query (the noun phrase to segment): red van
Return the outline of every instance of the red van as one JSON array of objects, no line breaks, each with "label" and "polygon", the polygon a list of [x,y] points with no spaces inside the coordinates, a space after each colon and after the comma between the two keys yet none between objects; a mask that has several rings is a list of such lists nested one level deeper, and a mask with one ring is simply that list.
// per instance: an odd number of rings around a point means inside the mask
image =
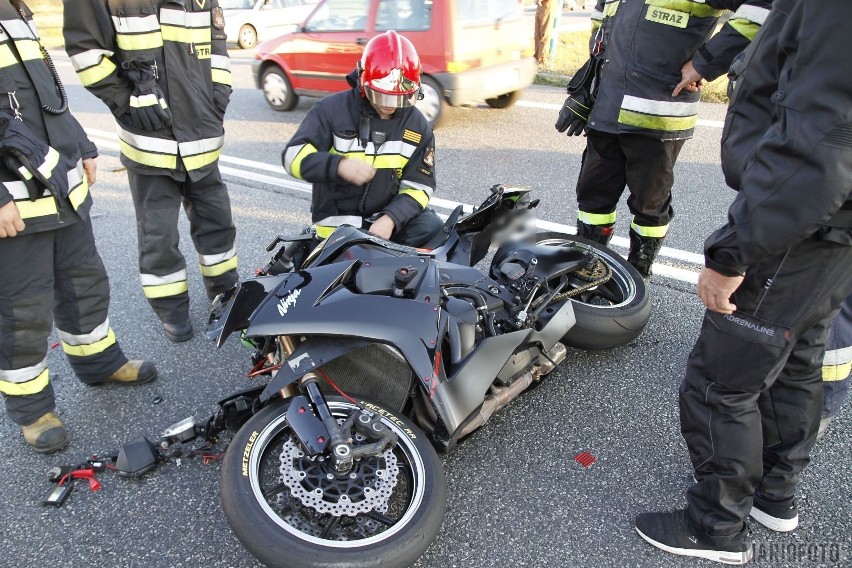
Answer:
[{"label": "red van", "polygon": [[256,83],[272,108],[281,111],[293,110],[300,96],[320,97],[349,88],[344,76],[353,70],[368,40],[380,33],[392,29],[407,37],[416,47],[423,66],[422,90],[424,97],[417,105],[435,127],[448,107],[482,99],[493,108],[507,108],[517,100],[522,90],[533,82],[537,67],[532,56],[532,27],[524,16],[523,0],[323,0],[296,32],[259,44],[253,67]]}]

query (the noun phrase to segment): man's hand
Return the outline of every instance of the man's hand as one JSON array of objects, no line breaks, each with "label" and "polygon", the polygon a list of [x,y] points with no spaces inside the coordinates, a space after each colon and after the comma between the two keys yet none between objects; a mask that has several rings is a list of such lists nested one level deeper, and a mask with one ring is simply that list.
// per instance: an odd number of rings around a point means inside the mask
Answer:
[{"label": "man's hand", "polygon": [[673,91],[672,96],[675,97],[684,89],[689,92],[698,92],[704,83],[702,75],[695,69],[691,60],[682,66],[681,73],[683,77]]},{"label": "man's hand", "polygon": [[25,224],[21,217],[18,209],[14,201],[11,201],[0,208],[0,238],[13,237],[25,229]]},{"label": "man's hand", "polygon": [[363,185],[372,180],[376,172],[375,168],[364,162],[359,160],[344,158],[339,163],[337,173],[343,179],[355,185]]},{"label": "man's hand", "polygon": [[83,166],[87,181],[89,187],[95,184],[96,180],[96,174],[97,166],[95,158],[83,159]]},{"label": "man's hand", "polygon": [[731,314],[738,308],[730,302],[731,295],[739,288],[744,279],[744,276],[726,276],[709,268],[704,267],[700,273],[696,287],[696,292],[704,305],[709,310],[723,314]]},{"label": "man's hand", "polygon": [[369,232],[385,239],[389,240],[393,232],[395,226],[393,220],[389,215],[385,214],[375,221],[370,227]]}]

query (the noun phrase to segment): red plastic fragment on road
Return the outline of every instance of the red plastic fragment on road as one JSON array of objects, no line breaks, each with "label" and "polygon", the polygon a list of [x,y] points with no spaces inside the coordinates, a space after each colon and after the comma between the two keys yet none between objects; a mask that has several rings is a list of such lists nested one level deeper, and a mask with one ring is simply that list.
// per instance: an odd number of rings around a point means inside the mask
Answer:
[{"label": "red plastic fragment on road", "polygon": [[59,342],[55,342],[49,347],[52,349],[54,349],[60,346],[61,343]]},{"label": "red plastic fragment on road", "polygon": [[592,454],[586,451],[580,453],[575,456],[574,460],[579,463],[584,467],[587,468],[596,462],[596,458]]}]

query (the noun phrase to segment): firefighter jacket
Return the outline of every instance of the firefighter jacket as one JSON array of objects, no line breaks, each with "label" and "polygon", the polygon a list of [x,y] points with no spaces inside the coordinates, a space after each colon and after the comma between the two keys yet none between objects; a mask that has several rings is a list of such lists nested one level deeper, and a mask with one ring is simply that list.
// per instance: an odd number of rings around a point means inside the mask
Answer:
[{"label": "firefighter jacket", "polygon": [[[140,173],[171,174],[182,180],[184,170],[193,181],[201,180],[215,167],[224,141],[223,118],[231,90],[230,60],[227,55],[223,13],[216,0],[65,0],[64,31],[66,50],[83,85],[107,104],[117,120],[122,164]],[[156,83],[171,113],[172,126],[152,131],[134,127],[128,117],[135,85],[122,73],[131,61],[155,65]]]},{"label": "firefighter jacket", "polygon": [[22,2],[18,11],[10,1],[0,2],[0,117],[8,126],[0,137],[0,152],[5,153],[16,144],[16,138],[33,151],[27,153],[32,167],[51,182],[52,191],[48,191],[47,186],[33,181],[32,173],[23,168],[12,166],[6,160],[0,161],[0,207],[14,200],[26,226],[25,233],[51,230],[80,218],[87,219],[91,201],[81,159],[97,157],[97,149],[68,110],[63,90],[49,60],[44,58],[30,9]]},{"label": "firefighter jacket", "polygon": [[[319,101],[313,106],[282,154],[283,164],[290,175],[313,183],[311,212],[318,236],[325,239],[338,225],[347,224],[360,227],[363,219],[384,212],[393,219],[396,230],[424,211],[435,190],[434,138],[431,126],[419,110],[413,107],[399,109],[387,120],[381,119],[357,87],[357,76],[354,72],[346,77],[353,89],[331,95]],[[363,186],[356,186],[337,176],[337,168],[343,157],[364,161],[378,170],[373,179]]]},{"label": "firefighter jacket", "polygon": [[745,55],[743,70],[736,82],[722,137],[722,164],[728,184],[739,192],[729,209],[727,225],[713,233],[705,243],[705,263],[722,274],[733,275],[780,254],[802,240],[813,237],[852,246],[852,75],[846,73],[852,40],[845,26],[852,20],[852,4],[844,0],[827,0],[823,2],[776,0],[764,29]]},{"label": "firefighter jacket", "polygon": [[[696,70],[706,79],[712,80],[726,72],[733,58],[749,44],[767,15],[772,0],[598,0],[593,17],[592,53],[603,50],[604,63],[602,68],[597,97],[588,122],[589,128],[605,132],[642,134],[663,140],[690,139],[697,121],[700,92],[681,91],[676,98],[671,94],[681,79],[681,67],[691,59]],[[711,38],[723,9],[737,9],[728,22]]]}]

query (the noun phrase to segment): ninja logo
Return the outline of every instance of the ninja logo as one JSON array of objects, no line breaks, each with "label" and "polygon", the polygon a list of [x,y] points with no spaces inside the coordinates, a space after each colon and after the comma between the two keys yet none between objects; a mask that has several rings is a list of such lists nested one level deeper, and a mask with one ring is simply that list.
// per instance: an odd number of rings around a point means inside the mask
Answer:
[{"label": "ninja logo", "polygon": [[290,307],[295,306],[297,300],[301,292],[300,288],[292,291],[284,297],[279,300],[277,308],[279,313],[282,317],[286,315]]}]

